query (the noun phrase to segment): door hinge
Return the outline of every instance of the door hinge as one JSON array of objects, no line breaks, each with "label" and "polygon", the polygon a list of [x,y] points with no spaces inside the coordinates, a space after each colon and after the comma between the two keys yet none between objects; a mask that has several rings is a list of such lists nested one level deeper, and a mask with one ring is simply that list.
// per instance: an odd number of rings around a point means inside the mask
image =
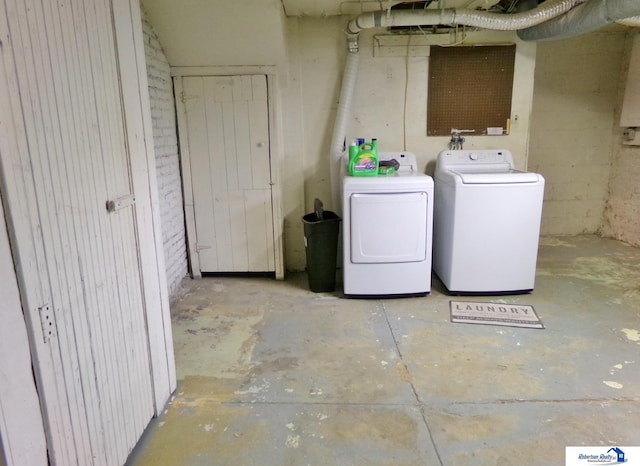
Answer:
[{"label": "door hinge", "polygon": [[192,99],[196,99],[200,97],[199,95],[188,95],[183,89],[180,94],[180,101],[181,99],[182,103],[186,103],[186,101]]},{"label": "door hinge", "polygon": [[56,329],[55,322],[51,306],[48,304],[38,308],[38,311],[40,319],[44,343],[48,343],[50,339],[54,337],[56,333]]}]

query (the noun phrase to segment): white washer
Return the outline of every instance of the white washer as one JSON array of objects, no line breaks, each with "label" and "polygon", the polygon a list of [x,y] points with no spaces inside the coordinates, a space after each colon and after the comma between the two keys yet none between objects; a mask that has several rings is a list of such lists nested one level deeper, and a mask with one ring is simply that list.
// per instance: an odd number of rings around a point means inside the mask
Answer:
[{"label": "white washer", "polygon": [[492,294],[530,292],[534,287],[544,188],[544,178],[539,174],[515,170],[512,155],[508,150],[448,150],[438,154],[434,177],[435,193],[434,216],[434,241],[433,264],[435,272],[450,292],[460,294],[467,293]]},{"label": "white washer", "polygon": [[418,171],[415,155],[407,152],[379,153],[379,160],[397,159],[401,168],[393,175],[366,177],[343,176],[343,272],[344,292],[346,296],[424,295],[431,291],[431,272],[433,216],[433,178]]}]

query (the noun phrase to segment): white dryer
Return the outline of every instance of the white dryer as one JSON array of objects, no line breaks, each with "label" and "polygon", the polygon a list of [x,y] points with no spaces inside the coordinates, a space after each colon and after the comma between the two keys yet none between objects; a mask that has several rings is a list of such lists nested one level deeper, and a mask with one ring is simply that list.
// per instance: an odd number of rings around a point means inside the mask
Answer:
[{"label": "white dryer", "polygon": [[343,273],[344,295],[351,296],[427,295],[431,289],[432,226],[433,218],[433,178],[418,171],[415,155],[407,152],[379,153],[379,160],[398,160],[400,167],[395,174],[367,177],[343,176]]},{"label": "white dryer", "polygon": [[449,292],[460,294],[496,294],[530,292],[534,286],[545,179],[539,174],[514,169],[512,154],[506,150],[448,150],[438,154],[434,178],[435,192],[433,269]]}]

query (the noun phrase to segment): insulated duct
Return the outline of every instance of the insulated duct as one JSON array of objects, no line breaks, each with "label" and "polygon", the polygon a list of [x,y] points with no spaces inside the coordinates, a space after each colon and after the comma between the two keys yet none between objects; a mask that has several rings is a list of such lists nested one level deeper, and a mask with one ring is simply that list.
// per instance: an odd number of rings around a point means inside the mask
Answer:
[{"label": "insulated duct", "polygon": [[629,19],[640,14],[640,2],[636,0],[591,0],[580,5],[563,15],[547,22],[518,32],[519,38],[526,41],[536,41],[562,39],[573,37],[593,31],[613,22]]},{"label": "insulated duct", "polygon": [[362,31],[370,28],[398,26],[447,25],[462,25],[502,31],[525,29],[540,24],[565,13],[587,0],[548,0],[541,5],[531,10],[514,14],[490,13],[492,12],[460,9],[445,9],[401,10],[379,11],[363,14],[349,22],[346,31],[347,36],[354,38]]},{"label": "insulated duct", "polygon": [[330,172],[331,190],[334,210],[341,211],[340,198],[339,194],[340,190],[339,184],[341,159],[345,144],[347,123],[348,119],[351,115],[351,111],[353,96],[357,80],[359,59],[357,51],[357,44],[350,43],[349,50],[343,75],[341,88],[331,142]]}]

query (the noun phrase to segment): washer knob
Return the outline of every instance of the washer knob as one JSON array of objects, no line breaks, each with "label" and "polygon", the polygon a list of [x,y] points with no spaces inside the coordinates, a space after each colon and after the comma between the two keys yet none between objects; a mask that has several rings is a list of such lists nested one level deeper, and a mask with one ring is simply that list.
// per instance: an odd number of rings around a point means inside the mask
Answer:
[{"label": "washer knob", "polygon": [[478,154],[474,153],[470,153],[469,155],[469,159],[472,160],[477,160],[478,158]]}]

